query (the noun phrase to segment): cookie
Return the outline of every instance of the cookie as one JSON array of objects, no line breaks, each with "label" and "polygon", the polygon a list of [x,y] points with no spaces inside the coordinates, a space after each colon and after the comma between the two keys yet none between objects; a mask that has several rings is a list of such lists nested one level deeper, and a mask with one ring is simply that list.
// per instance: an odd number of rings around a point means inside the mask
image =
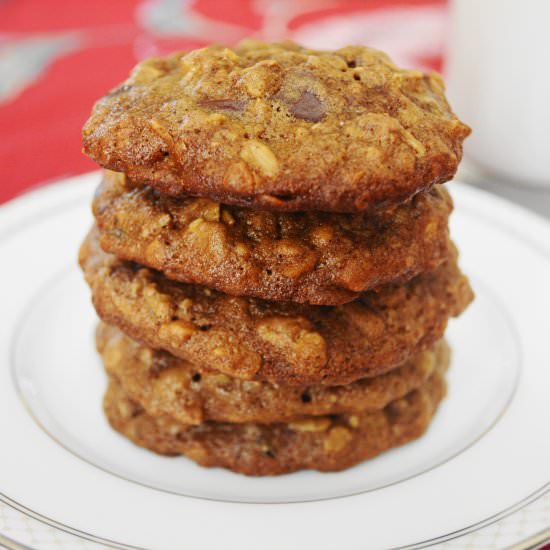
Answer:
[{"label": "cookie", "polygon": [[356,45],[331,52],[310,50],[291,43],[271,44],[247,41],[232,49],[216,46],[147,60],[136,66],[128,80],[97,102],[83,130],[83,151],[104,167],[125,173],[138,184],[147,184],[170,196],[192,195],[205,196],[220,203],[253,207],[264,210],[295,211],[311,210],[355,212],[404,201],[413,195],[452,178],[462,155],[462,142],[471,130],[456,118],[445,99],[443,82],[438,75],[400,69],[382,52]]},{"label": "cookie", "polygon": [[449,256],[448,218],[452,208],[451,198],[443,187],[418,195],[406,204],[365,214],[329,214],[317,212],[291,213],[272,213],[222,205],[205,198],[170,199],[150,187],[132,187],[121,173],[107,172],[94,200],[94,212],[99,229],[102,249],[121,257],[161,271],[170,279],[204,285],[228,294],[252,296],[268,300],[289,301],[325,305],[341,304],[355,299],[359,293],[388,282],[405,281],[422,272],[436,268]]},{"label": "cookie", "polygon": [[446,390],[442,369],[436,371],[426,383],[404,397],[392,402],[380,411],[360,414],[311,417],[288,423],[262,424],[235,424],[207,422],[197,426],[188,426],[167,416],[153,416],[137,402],[129,398],[115,381],[111,381],[104,400],[104,409],[112,427],[138,445],[164,455],[184,455],[205,467],[222,467],[251,476],[284,474],[302,469],[314,469],[322,471],[339,471],[417,438],[425,432]]},{"label": "cookie", "polygon": [[108,374],[121,385],[125,392],[154,416],[167,415],[182,423],[196,425],[208,421],[239,423],[251,422],[260,423],[286,422],[309,416],[370,412],[382,409],[390,402],[400,398],[422,385],[433,373],[436,367],[447,367],[450,357],[449,348],[444,341],[437,342],[432,349],[420,353],[401,366],[384,375],[360,380],[345,386],[288,386],[256,381],[245,381],[222,374],[205,371],[164,351],[155,351],[132,340],[116,328],[102,323],[98,328],[96,336],[97,346]]},{"label": "cookie", "polygon": [[416,277],[404,285],[388,285],[363,294],[358,300],[341,306],[315,306],[284,302],[270,302],[252,298],[233,297],[199,286],[170,281],[157,272],[117,258],[102,251],[98,243],[98,234],[94,228],[80,250],[80,262],[92,291],[92,299],[99,316],[106,322],[118,327],[134,339],[156,349],[163,349],[202,368],[249,380],[263,380],[291,385],[324,384],[343,384],[391,370],[416,354],[429,348],[442,337],[449,317],[460,314],[473,297],[467,278],[458,269],[455,259],[451,258],[436,270]]}]

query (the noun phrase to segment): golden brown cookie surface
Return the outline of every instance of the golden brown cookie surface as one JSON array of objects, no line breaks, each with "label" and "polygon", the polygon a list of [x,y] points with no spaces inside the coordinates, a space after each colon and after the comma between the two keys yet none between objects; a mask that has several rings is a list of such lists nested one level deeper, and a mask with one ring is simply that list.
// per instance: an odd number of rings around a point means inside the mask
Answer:
[{"label": "golden brown cookie surface", "polygon": [[285,424],[234,424],[207,422],[198,426],[187,426],[167,416],[152,416],[136,402],[130,399],[116,382],[111,382],[104,400],[104,406],[107,417],[112,426],[135,443],[161,454],[172,455],[182,454],[204,466],[225,468],[248,475],[276,475],[303,469],[316,469],[322,471],[336,471],[344,469],[419,437],[425,432],[445,392],[445,383],[442,370],[438,370],[424,385],[406,396],[391,403],[381,411],[356,415],[344,415],[313,417]]},{"label": "golden brown cookie surface", "polygon": [[467,278],[460,272],[453,258],[432,272],[421,275],[402,285],[389,285],[364,294],[357,301],[339,306],[316,306],[233,297],[202,287],[169,281],[159,273],[105,253],[99,248],[97,231],[93,229],[81,248],[80,261],[91,289],[94,306],[102,320],[118,327],[131,337],[156,349],[162,349],[202,367],[244,379],[255,379],[291,385],[322,384],[342,384],[388,371],[420,352],[429,348],[442,337],[449,317],[460,314],[473,297]]},{"label": "golden brown cookie surface", "polygon": [[309,416],[370,412],[382,409],[391,401],[401,398],[424,383],[433,373],[436,368],[445,368],[449,361],[449,347],[441,340],[432,349],[422,352],[401,366],[384,375],[360,380],[346,386],[294,386],[276,385],[265,382],[240,380],[223,374],[204,371],[185,361],[165,352],[152,350],[135,342],[114,327],[100,323],[97,332],[97,346],[108,374],[121,385],[125,392],[154,416],[167,415],[185,424],[199,424],[207,420],[236,423],[252,422],[258,423],[286,422]]},{"label": "golden brown cookie surface", "polygon": [[233,295],[325,305],[333,305],[350,301],[364,291],[388,282],[405,281],[418,274],[436,268],[449,256],[448,217],[452,208],[451,198],[443,187],[418,195],[406,204],[366,214],[330,214],[315,212],[293,213],[276,213],[225,206],[205,198],[174,199],[162,195],[150,187],[133,187],[122,174],[107,171],[94,200],[94,212],[99,229],[102,248],[120,257],[162,271],[169,279],[199,284]]},{"label": "golden brown cookie surface", "polygon": [[83,132],[84,151],[104,167],[123,172],[138,183],[150,185],[167,194],[207,196],[222,203],[285,211],[312,210],[351,212],[404,201],[420,191],[452,178],[462,155],[462,141],[471,131],[450,111],[440,76],[397,68],[385,54],[359,45],[330,52],[308,50],[291,43],[270,44],[248,41],[232,49],[215,46],[140,63],[125,83],[97,102]]}]

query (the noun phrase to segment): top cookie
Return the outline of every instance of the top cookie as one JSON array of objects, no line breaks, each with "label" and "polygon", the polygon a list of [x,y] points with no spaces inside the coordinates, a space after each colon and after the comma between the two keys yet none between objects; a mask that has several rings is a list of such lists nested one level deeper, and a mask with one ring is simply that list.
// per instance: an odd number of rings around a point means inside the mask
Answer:
[{"label": "top cookie", "polygon": [[438,75],[398,69],[385,54],[366,47],[348,47],[332,52],[312,51],[291,43],[267,44],[248,40],[232,49],[215,46],[140,63],[127,81],[98,102],[83,130],[84,151],[105,168],[121,171],[140,184],[147,184],[171,196],[190,195],[207,196],[222,203],[285,211],[310,210],[355,212],[382,205],[399,203],[418,192],[452,178],[462,155],[462,140],[471,132],[451,111],[443,93],[443,82]]}]

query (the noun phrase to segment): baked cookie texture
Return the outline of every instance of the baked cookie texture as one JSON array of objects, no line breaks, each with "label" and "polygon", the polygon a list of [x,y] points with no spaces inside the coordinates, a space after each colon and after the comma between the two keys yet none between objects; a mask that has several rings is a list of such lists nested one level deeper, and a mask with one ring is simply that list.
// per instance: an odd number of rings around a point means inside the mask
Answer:
[{"label": "baked cookie texture", "polygon": [[383,53],[366,47],[354,46],[330,52],[310,50],[291,43],[267,44],[248,40],[232,49],[216,46],[144,61],[136,67],[127,81],[97,102],[83,130],[84,151],[103,167],[122,172],[137,183],[149,185],[170,196],[198,195],[223,203],[274,211],[318,210],[332,212],[357,212],[403,201],[453,177],[462,155],[462,141],[471,131],[452,112],[444,96],[444,84],[438,75],[400,69]]},{"label": "baked cookie texture", "polygon": [[339,414],[358,414],[377,411],[423,385],[436,370],[446,368],[450,358],[450,349],[444,341],[439,341],[430,349],[416,355],[399,367],[383,375],[359,380],[351,384],[335,386],[288,386],[256,381],[247,381],[203,370],[166,352],[153,350],[137,343],[116,328],[105,324],[100,324],[96,334],[97,347],[108,375],[121,386],[128,397],[140,404],[153,416],[167,415],[184,424],[197,425],[207,421],[238,423],[278,423],[299,420],[306,417]]},{"label": "baked cookie texture", "polygon": [[419,437],[427,428],[446,390],[444,377],[451,353],[443,338],[449,318],[461,314],[473,298],[472,289],[457,265],[457,252],[449,236],[448,221],[453,202],[442,184],[452,178],[462,157],[462,141],[471,131],[450,110],[440,76],[398,68],[384,53],[356,45],[331,52],[311,50],[292,43],[269,44],[248,40],[232,48],[214,46],[143,61],[126,81],[97,102],[83,130],[84,151],[103,167],[103,180],[93,200],[94,225],[81,247],[79,257],[100,320],[95,341],[109,379],[103,407],[111,426],[136,444],[165,455],[183,455],[206,467],[222,467],[248,475],[276,475],[303,469],[338,471]]},{"label": "baked cookie texture", "polygon": [[153,416],[138,402],[130,398],[118,383],[111,381],[104,399],[105,412],[112,427],[137,444],[158,453],[168,455],[184,455],[203,466],[212,467],[219,466],[251,476],[283,474],[302,469],[314,469],[322,471],[339,471],[417,438],[425,432],[446,390],[443,368],[438,368],[424,384],[404,397],[393,401],[380,411],[306,418],[289,423],[259,424],[255,423],[237,424],[206,422],[196,426],[185,425],[167,415]]},{"label": "baked cookie texture", "polygon": [[443,186],[418,195],[406,203],[372,212],[352,215],[315,212],[277,213],[223,205],[206,198],[170,198],[149,187],[134,187],[123,174],[107,171],[94,199],[93,210],[100,233],[100,242],[103,249],[125,259],[162,271],[167,278],[184,282],[200,284],[235,296],[252,296],[267,300],[292,301],[322,305],[333,305],[348,302],[358,297],[360,293],[389,282],[404,282],[416,275],[437,268],[449,255],[448,217],[452,209],[452,200]]},{"label": "baked cookie texture", "polygon": [[100,250],[97,230],[93,229],[81,248],[80,262],[92,291],[92,300],[101,319],[118,327],[131,337],[153,348],[163,349],[206,370],[212,370],[247,380],[262,380],[290,385],[321,384],[345,384],[364,377],[374,376],[390,370],[431,346],[442,337],[449,317],[459,315],[473,298],[467,278],[459,271],[454,255],[437,269],[419,276],[402,285],[391,284],[363,294],[358,300],[341,306],[312,306],[287,302],[270,302],[251,298],[230,296],[199,286],[168,281],[161,273],[119,259]]}]

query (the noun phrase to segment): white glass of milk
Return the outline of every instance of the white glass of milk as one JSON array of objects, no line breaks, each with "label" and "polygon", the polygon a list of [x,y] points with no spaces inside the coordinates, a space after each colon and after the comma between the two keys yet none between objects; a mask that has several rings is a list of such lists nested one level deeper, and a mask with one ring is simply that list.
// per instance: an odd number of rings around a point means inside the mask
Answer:
[{"label": "white glass of milk", "polygon": [[521,184],[544,186],[550,190],[550,0],[451,0],[449,46],[445,70],[449,97],[454,110],[461,119],[472,127],[473,133],[465,142],[465,156],[487,170]]}]

